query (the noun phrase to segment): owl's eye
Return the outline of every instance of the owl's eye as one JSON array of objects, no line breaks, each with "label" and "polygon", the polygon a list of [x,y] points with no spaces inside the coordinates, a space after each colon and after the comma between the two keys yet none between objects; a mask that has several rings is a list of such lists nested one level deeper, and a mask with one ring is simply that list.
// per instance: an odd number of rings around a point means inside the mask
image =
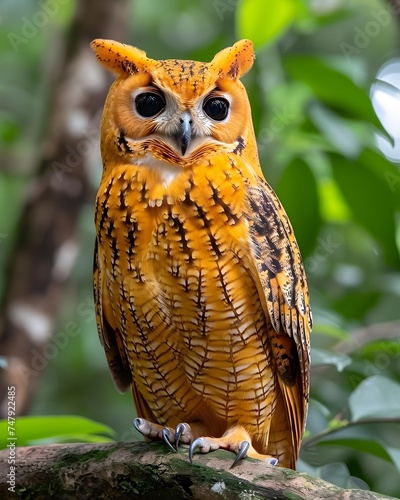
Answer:
[{"label": "owl's eye", "polygon": [[151,117],[157,115],[165,106],[165,100],[160,94],[152,92],[145,92],[138,95],[135,100],[136,108],[137,112],[144,117]]},{"label": "owl's eye", "polygon": [[216,121],[221,121],[225,119],[228,113],[229,106],[229,102],[225,99],[220,97],[213,98],[209,98],[204,104],[203,109],[206,114],[212,119]]}]

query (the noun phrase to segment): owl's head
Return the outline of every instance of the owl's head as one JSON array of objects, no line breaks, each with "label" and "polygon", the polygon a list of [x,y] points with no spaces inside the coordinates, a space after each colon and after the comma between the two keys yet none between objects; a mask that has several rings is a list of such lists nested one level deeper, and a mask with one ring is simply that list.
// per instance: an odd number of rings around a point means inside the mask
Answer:
[{"label": "owl's head", "polygon": [[251,68],[255,59],[252,41],[242,40],[216,54],[210,63],[181,60],[155,60],[148,58],[144,52],[134,47],[113,41],[96,39],[91,45],[99,61],[118,76],[110,90],[103,114],[102,135],[103,160],[106,149],[109,160],[129,155],[131,161],[151,154],[153,158],[184,166],[189,164],[206,153],[223,148],[244,156],[253,162],[257,157],[256,146],[252,124],[250,107],[245,89],[239,79]]}]

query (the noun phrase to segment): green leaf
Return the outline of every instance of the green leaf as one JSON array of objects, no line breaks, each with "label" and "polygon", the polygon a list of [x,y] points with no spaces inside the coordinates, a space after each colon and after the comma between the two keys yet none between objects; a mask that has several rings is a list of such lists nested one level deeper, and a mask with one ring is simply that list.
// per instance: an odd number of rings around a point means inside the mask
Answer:
[{"label": "green leaf", "polygon": [[285,66],[290,76],[307,84],[313,91],[316,96],[326,104],[339,111],[343,116],[347,116],[372,123],[380,130],[382,130],[382,126],[374,110],[368,94],[354,83],[349,77],[331,67],[320,59],[306,56],[288,57],[285,62]]},{"label": "green leaf", "polygon": [[283,34],[298,17],[300,13],[304,11],[304,7],[299,0],[270,0],[266,6],[265,0],[242,0],[238,5],[236,13],[236,28],[239,38],[248,38],[252,40],[257,49],[263,46],[271,43],[278,37]]},{"label": "green leaf", "polygon": [[332,178],[324,178],[319,180],[318,186],[320,195],[321,205],[321,215],[324,220],[329,221],[348,221],[350,218],[350,213],[349,208],[340,191],[336,183]]},{"label": "green leaf", "polygon": [[382,339],[371,341],[365,344],[358,349],[354,354],[358,358],[363,360],[368,359],[375,359],[379,356],[380,361],[383,361],[385,365],[390,366],[390,361],[394,362],[399,359],[400,353],[400,337],[394,339]]},{"label": "green leaf", "polygon": [[362,439],[342,438],[321,440],[318,444],[321,446],[341,446],[349,448],[362,453],[368,453],[392,463],[394,463],[390,454],[384,445],[377,441],[372,439]]},{"label": "green leaf", "polygon": [[311,348],[311,358],[313,366],[318,365],[333,365],[340,372],[347,366],[351,363],[351,358],[343,354],[339,353],[335,353],[327,351],[321,349]]},{"label": "green leaf", "polygon": [[394,197],[387,183],[379,176],[359,160],[355,161],[350,161],[339,155],[331,154],[331,162],[333,175],[357,222],[367,230],[382,245],[386,262],[396,267],[400,267],[400,261],[395,236],[396,229],[394,216],[395,210]]},{"label": "green leaf", "polygon": [[351,489],[368,489],[368,485],[363,481],[358,478],[351,477],[346,464],[337,462],[335,463],[331,463],[323,466],[318,469],[318,476],[322,479],[342,488]]},{"label": "green leaf", "polygon": [[319,199],[317,186],[315,178],[308,164],[301,159],[294,159],[285,169],[277,186],[276,191],[292,223],[295,233],[303,258],[311,254],[314,248],[316,239],[320,230],[321,222],[319,207]]},{"label": "green leaf", "polygon": [[56,443],[81,443],[83,442],[87,443],[108,442],[114,442],[114,440],[108,437],[90,434],[80,433],[71,433],[73,434],[58,435],[46,438],[40,439],[30,440],[27,444],[31,446],[44,445]]},{"label": "green leaf", "polygon": [[374,308],[382,296],[382,293],[378,290],[366,290],[354,289],[345,293],[334,302],[333,306],[340,314],[344,318],[348,320],[363,320],[368,313]]},{"label": "green leaf", "polygon": [[400,209],[400,171],[399,166],[394,165],[393,163],[389,161],[377,152],[370,149],[365,149],[360,156],[359,161],[382,179],[384,183],[386,183],[394,199],[394,201],[398,209]]},{"label": "green leaf", "polygon": [[[43,440],[57,436],[63,436],[64,438],[68,435],[75,436],[79,434],[99,435],[103,434],[110,437],[114,436],[114,432],[110,427],[83,417],[75,416],[26,416],[22,417],[17,417],[15,423],[15,434],[18,446],[25,446],[37,440]],[[8,433],[8,425],[7,420],[0,420],[0,449],[6,448]]]},{"label": "green leaf", "polygon": [[396,466],[399,471],[400,471],[400,449],[391,447],[388,447],[386,448],[393,462]]},{"label": "green leaf", "polygon": [[326,418],[328,418],[330,414],[330,410],[319,401],[313,398],[310,398],[309,403],[309,407],[310,411],[311,409],[316,411]]},{"label": "green leaf", "polygon": [[21,134],[21,129],[20,125],[16,122],[15,118],[13,119],[8,117],[4,117],[1,119],[0,117],[0,142],[8,145],[16,142],[20,138]]},{"label": "green leaf", "polygon": [[348,124],[348,121],[319,102],[312,102],[309,108],[309,112],[310,118],[316,127],[329,141],[335,149],[345,156],[352,158],[358,156],[361,149],[361,145],[357,137]]},{"label": "green leaf", "polygon": [[314,323],[313,328],[313,335],[322,335],[328,337],[328,341],[330,344],[335,343],[339,341],[344,341],[349,339],[349,333],[345,330],[333,324],[321,323]]},{"label": "green leaf", "polygon": [[349,406],[353,421],[359,421],[363,419],[379,417],[387,419],[400,419],[400,384],[382,376],[377,375],[368,378],[361,382],[349,397]]},{"label": "green leaf", "polygon": [[348,489],[360,489],[369,490],[368,485],[362,480],[356,477],[351,476],[345,463],[334,461],[336,462],[319,467],[314,467],[300,458],[297,463],[297,470],[300,472],[305,472],[310,475],[324,479],[328,482],[340,487]]}]

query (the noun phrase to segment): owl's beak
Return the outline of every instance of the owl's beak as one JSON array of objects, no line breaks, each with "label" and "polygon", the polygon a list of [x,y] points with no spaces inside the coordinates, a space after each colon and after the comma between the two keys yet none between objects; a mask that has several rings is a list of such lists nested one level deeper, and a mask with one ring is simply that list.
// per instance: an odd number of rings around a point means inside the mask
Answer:
[{"label": "owl's beak", "polygon": [[191,135],[191,131],[192,119],[190,113],[186,110],[181,116],[180,120],[179,133],[179,142],[181,147],[181,151],[182,155],[184,155],[190,143]]}]

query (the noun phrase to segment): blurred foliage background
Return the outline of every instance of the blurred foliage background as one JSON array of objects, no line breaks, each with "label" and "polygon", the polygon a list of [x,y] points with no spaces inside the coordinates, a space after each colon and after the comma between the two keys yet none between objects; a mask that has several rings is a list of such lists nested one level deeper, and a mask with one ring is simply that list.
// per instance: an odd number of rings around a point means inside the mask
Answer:
[{"label": "blurred foliage background", "polygon": [[[152,58],[211,59],[215,53],[242,37],[253,39],[258,54],[254,68],[244,79],[251,103],[264,175],[277,192],[292,220],[307,269],[315,324],[312,339],[312,371],[310,411],[298,468],[345,487],[369,488],[393,496],[400,496],[400,213],[400,3],[379,0],[269,0],[202,0],[189,2],[182,0],[133,0],[128,2],[127,31],[119,40],[143,48]],[[0,267],[0,290],[6,310],[9,278],[24,205],[35,180],[48,133],[54,89],[63,84],[53,73],[80,0],[3,1],[0,16]],[[80,211],[78,229],[79,251],[71,250],[71,271],[65,284],[52,339],[52,351],[43,347],[31,351],[35,379],[39,382],[27,411],[30,415],[77,415],[99,421],[115,430],[114,440],[140,439],[130,423],[135,415],[130,394],[120,395],[114,390],[96,330],[92,300],[93,202],[101,171],[96,129],[93,124],[86,130],[92,147],[81,157],[90,157],[90,193]],[[59,421],[63,431],[53,429],[46,420],[35,419],[20,427],[28,442],[37,443],[53,434],[78,435],[110,431],[102,426],[87,430],[87,421]],[[68,181],[69,169],[61,172],[61,182]],[[99,78],[89,66],[87,79]],[[6,354],[1,360],[3,369],[7,363]]]}]

